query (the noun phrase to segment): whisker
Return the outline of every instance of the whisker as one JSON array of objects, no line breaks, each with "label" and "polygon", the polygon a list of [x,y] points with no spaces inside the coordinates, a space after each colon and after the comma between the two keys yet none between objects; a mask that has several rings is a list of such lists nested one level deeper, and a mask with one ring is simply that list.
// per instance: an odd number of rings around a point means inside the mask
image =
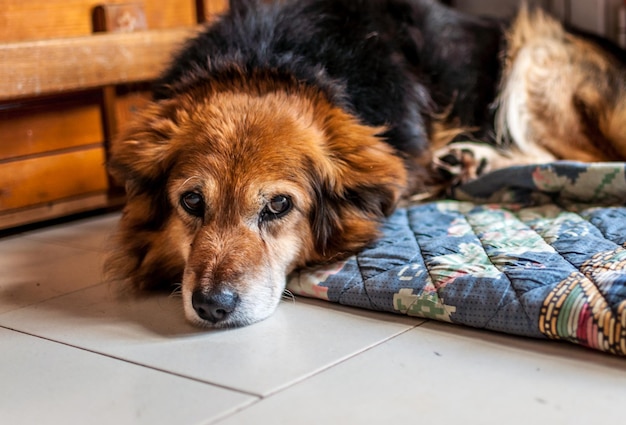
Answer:
[{"label": "whisker", "polygon": [[183,187],[187,185],[187,183],[193,180],[197,180],[202,181],[202,179],[198,176],[192,176],[188,178],[184,181],[184,182],[180,184],[179,189],[179,190]]},{"label": "whisker", "polygon": [[293,293],[287,289],[286,288],[283,292],[283,293],[281,298],[285,300],[290,300],[294,303],[295,303],[296,299]]},{"label": "whisker", "polygon": [[170,297],[174,298],[178,298],[182,297],[182,283],[177,283],[172,291],[169,296]]}]

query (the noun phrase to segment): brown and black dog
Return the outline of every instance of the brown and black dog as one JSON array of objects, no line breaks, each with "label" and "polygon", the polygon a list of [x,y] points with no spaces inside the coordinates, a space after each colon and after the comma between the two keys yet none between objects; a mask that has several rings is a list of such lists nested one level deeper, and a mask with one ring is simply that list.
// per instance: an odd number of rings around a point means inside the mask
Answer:
[{"label": "brown and black dog", "polygon": [[461,14],[432,0],[301,0],[276,4],[252,1],[233,4],[230,11],[186,45],[155,87],[154,99],[113,146],[110,167],[113,176],[126,184],[128,200],[107,269],[111,277],[140,290],[181,284],[185,315],[194,325],[223,327],[240,326],[264,319],[274,311],[283,293],[287,274],[298,267],[337,260],[359,251],[376,237],[379,224],[403,198],[435,191],[493,169],[511,165],[566,159],[589,161],[626,160],[626,100],[625,53],[606,42],[588,35],[572,33],[541,12],[522,11],[510,25]]}]

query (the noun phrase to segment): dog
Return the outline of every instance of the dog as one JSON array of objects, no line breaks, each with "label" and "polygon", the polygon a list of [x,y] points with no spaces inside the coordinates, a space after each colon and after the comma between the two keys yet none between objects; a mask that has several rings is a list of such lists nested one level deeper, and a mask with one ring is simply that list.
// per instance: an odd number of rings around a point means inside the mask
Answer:
[{"label": "dog", "polygon": [[433,0],[303,0],[272,3],[251,0],[231,3],[231,9],[183,47],[155,85],[153,99],[112,146],[109,167],[112,176],[126,186],[127,200],[112,253],[105,266],[110,277],[138,290],[169,287],[179,282],[186,319],[198,326],[225,328],[247,325],[270,317],[283,295],[287,275],[297,268],[340,260],[361,250],[377,237],[379,224],[403,201],[417,195],[434,194],[499,167],[564,159],[587,161],[626,160],[626,85],[624,52],[598,37],[569,30],[542,12],[523,9],[511,23],[464,15]]}]

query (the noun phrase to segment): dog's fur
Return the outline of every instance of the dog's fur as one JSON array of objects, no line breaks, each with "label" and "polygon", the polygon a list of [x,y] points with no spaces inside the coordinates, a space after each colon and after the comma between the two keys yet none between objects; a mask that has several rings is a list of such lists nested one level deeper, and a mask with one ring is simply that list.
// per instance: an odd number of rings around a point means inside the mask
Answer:
[{"label": "dog's fur", "polygon": [[[626,160],[626,95],[623,52],[594,37],[569,32],[543,13],[523,11],[507,29],[498,21],[466,16],[430,0],[298,0],[278,5],[238,3],[224,16],[187,44],[156,86],[154,100],[113,146],[109,170],[126,185],[128,200],[120,225],[116,249],[106,265],[111,276],[139,289],[166,287],[181,281],[185,315],[194,325],[223,327],[244,325],[264,319],[273,312],[283,293],[286,275],[296,268],[341,259],[363,248],[376,237],[378,225],[402,199],[417,193],[431,193],[452,182],[466,180],[490,169],[516,164],[562,159],[589,160]],[[462,143],[459,139],[488,143]]]}]

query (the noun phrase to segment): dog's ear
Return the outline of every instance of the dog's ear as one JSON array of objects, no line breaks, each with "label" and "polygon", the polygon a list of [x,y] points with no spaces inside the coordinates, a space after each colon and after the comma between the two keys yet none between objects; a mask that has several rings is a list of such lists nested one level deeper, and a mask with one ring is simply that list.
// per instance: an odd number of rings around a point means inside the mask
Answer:
[{"label": "dog's ear", "polygon": [[394,149],[378,136],[383,130],[362,125],[351,116],[335,112],[330,115],[326,122],[326,144],[323,158],[313,158],[311,166],[316,204],[311,212],[310,219],[318,260],[324,261],[344,257],[362,248],[377,236],[380,223],[385,217],[392,213],[407,186],[407,173],[403,161]]},{"label": "dog's ear", "polygon": [[180,280],[184,264],[179,252],[175,247],[176,237],[171,232],[177,228],[172,224],[166,225],[172,216],[172,208],[168,200],[165,188],[168,173],[175,160],[177,137],[182,116],[174,102],[169,99],[152,103],[146,107],[112,145],[108,168],[113,177],[126,186],[127,200],[116,236],[117,248],[109,254],[105,265],[106,275],[109,280],[117,280],[128,282],[132,288],[143,288],[166,287],[172,283]]},{"label": "dog's ear", "polygon": [[131,123],[127,129],[112,143],[111,154],[108,163],[108,170],[115,180],[125,185],[127,190],[131,194],[153,184],[156,181],[166,174],[175,159],[175,146],[174,136],[179,131],[180,113],[177,109],[174,100],[164,100],[149,104]]}]

